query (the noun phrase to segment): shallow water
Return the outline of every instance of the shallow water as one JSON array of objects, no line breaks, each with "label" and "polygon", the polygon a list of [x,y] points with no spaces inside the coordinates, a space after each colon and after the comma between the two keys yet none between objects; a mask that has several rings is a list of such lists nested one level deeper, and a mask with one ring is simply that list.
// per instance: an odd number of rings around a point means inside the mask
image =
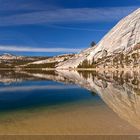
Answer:
[{"label": "shallow water", "polygon": [[100,134],[105,135],[130,135],[140,134],[140,81],[139,83],[140,77],[139,72],[99,72],[91,71],[87,72],[83,71],[78,72],[76,71],[56,71],[58,72],[50,71],[0,71],[0,134],[91,134],[96,135]]}]

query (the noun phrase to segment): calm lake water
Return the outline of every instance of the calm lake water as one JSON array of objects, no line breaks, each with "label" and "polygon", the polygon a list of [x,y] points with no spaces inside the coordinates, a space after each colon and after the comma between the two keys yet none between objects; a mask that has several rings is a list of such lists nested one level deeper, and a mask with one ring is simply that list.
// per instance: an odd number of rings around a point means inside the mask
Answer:
[{"label": "calm lake water", "polygon": [[87,71],[89,72],[81,71],[39,71],[36,70],[32,71],[0,71],[0,134],[91,134],[96,135],[100,134],[107,135],[119,135],[140,134],[140,77],[139,72],[103,72]]}]

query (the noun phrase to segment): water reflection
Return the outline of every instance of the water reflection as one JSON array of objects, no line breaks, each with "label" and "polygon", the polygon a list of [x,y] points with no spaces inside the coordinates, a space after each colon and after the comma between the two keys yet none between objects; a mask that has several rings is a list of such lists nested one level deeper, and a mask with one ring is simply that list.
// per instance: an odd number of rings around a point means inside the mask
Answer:
[{"label": "water reflection", "polygon": [[[0,74],[0,100],[4,99],[4,95],[1,93],[11,91],[15,92],[28,90],[49,89],[61,89],[77,88],[73,85],[70,87],[63,85],[58,86],[54,85],[50,85],[48,86],[44,85],[40,85],[38,84],[34,86],[30,85],[19,86],[15,86],[15,83],[19,83],[20,82],[24,83],[24,81],[46,81],[50,80],[67,84],[75,84],[80,86],[89,90],[93,95],[98,94],[105,103],[121,118],[137,128],[140,129],[140,75],[139,71],[65,71],[67,70],[59,71],[37,71],[33,70],[35,71],[1,71]],[[3,85],[8,85],[13,85],[14,83],[14,88],[13,86],[9,87],[3,87]]]},{"label": "water reflection", "polygon": [[106,71],[99,72],[95,71],[96,72],[91,71],[87,72],[88,71],[82,72],[84,71],[74,72],[70,73],[72,74],[66,73],[68,72],[60,71],[62,77],[62,75],[66,78],[71,79],[74,83],[78,84],[87,89],[97,93],[108,106],[123,119],[127,121],[131,124],[140,129],[140,95],[139,97],[140,91],[140,75],[138,71]]}]

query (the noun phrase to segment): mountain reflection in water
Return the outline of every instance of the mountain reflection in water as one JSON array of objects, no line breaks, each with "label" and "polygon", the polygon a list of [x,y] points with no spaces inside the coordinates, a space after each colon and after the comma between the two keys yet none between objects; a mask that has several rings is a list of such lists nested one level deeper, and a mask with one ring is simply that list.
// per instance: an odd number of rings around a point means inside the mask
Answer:
[{"label": "mountain reflection in water", "polygon": [[[18,97],[18,92],[20,91],[24,92],[25,91],[32,91],[30,92],[31,94],[33,90],[54,89],[52,90],[65,89],[72,89],[77,90],[78,88],[74,85],[79,85],[79,86],[88,90],[94,95],[95,93],[99,95],[101,98],[108,106],[110,108],[121,118],[126,121],[133,126],[140,130],[140,73],[137,71],[65,71],[67,70],[59,71],[41,71],[33,70],[31,71],[1,71],[0,74],[0,101],[2,102],[6,100],[10,100],[8,101],[15,100],[21,100],[22,96]],[[55,85],[48,84],[48,87],[44,82],[44,85],[40,84],[40,82],[36,83],[37,84],[33,86],[27,83],[23,86],[19,86],[19,85],[15,83],[22,83],[27,82],[30,81],[53,81],[61,83],[60,85]],[[5,94],[5,93],[10,91],[15,93],[11,95],[10,96]],[[56,104],[59,102],[56,98],[55,102]],[[5,108],[0,107],[1,111],[5,109]],[[26,94],[23,94],[24,98],[25,98]],[[60,97],[55,95],[57,99],[58,98]],[[68,83],[68,86],[64,85]],[[31,105],[33,102],[35,101],[31,101]],[[49,106],[51,103],[49,100],[47,101],[50,102]],[[78,96],[81,98],[81,95]],[[82,98],[84,99],[84,95]],[[14,107],[18,107],[18,105]]]}]

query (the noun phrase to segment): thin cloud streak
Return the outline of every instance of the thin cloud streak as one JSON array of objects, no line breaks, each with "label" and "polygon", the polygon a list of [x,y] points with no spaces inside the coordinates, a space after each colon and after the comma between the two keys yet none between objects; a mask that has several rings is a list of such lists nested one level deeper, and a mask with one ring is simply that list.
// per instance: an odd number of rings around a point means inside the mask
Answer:
[{"label": "thin cloud streak", "polygon": [[24,47],[10,46],[0,46],[0,51],[4,51],[15,52],[45,52],[43,53],[47,52],[54,53],[52,52],[56,52],[65,53],[63,52],[67,53],[72,52],[70,53],[75,53],[81,51],[81,49],[75,48],[38,48],[28,47]]},{"label": "thin cloud streak", "polygon": [[109,30],[105,29],[107,30],[99,29],[94,29],[84,28],[70,27],[63,26],[55,25],[47,25],[47,26],[52,28],[61,29],[72,30],[83,31],[96,32],[106,32]]},{"label": "thin cloud streak", "polygon": [[18,14],[14,14],[7,16],[0,16],[0,26],[8,26],[23,25],[42,24],[53,23],[57,23],[76,22],[107,22],[120,20],[123,17],[127,15],[138,8],[138,7],[134,6],[136,7],[121,7],[103,8],[75,8],[69,9],[57,8],[54,10],[46,9],[48,10],[39,10],[34,12],[30,12]]},{"label": "thin cloud streak", "polygon": [[0,13],[1,11],[4,12],[20,12],[25,11],[23,12],[27,11],[25,12],[30,11],[37,11],[41,10],[40,11],[48,9],[53,9],[51,10],[58,8],[58,6],[53,4],[54,5],[47,3],[49,4],[45,4],[43,3],[39,0],[33,0],[35,1],[31,0],[12,0],[12,3],[11,0],[0,0]]}]

